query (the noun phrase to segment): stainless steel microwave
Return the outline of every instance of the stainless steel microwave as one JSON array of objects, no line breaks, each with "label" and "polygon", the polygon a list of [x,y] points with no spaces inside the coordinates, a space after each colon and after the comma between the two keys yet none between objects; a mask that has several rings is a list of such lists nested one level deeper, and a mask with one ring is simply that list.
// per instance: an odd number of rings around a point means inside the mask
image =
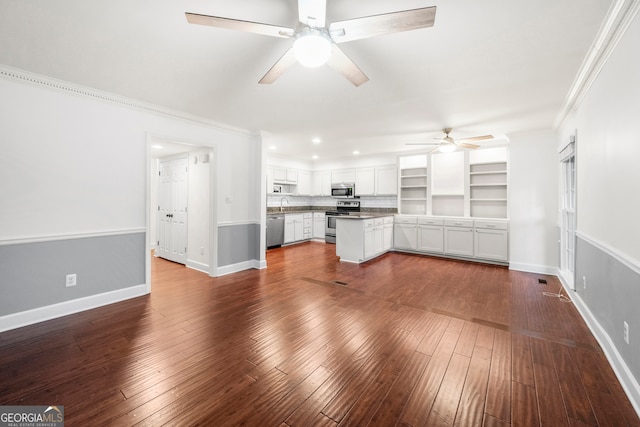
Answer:
[{"label": "stainless steel microwave", "polygon": [[351,198],[355,197],[355,183],[334,183],[331,187],[331,193],[332,197],[345,198]]}]

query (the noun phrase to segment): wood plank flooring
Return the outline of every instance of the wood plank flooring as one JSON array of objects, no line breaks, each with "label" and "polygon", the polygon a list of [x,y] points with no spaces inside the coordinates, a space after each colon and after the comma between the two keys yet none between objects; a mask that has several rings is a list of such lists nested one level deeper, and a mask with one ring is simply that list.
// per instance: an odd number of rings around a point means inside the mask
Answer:
[{"label": "wood plank flooring", "polygon": [[[64,405],[67,426],[352,426],[640,426],[640,421],[598,345],[572,304],[541,294],[558,291],[558,278],[512,271],[499,267],[412,255],[391,253],[361,265],[338,262],[333,245],[312,242],[268,251],[268,268],[214,278],[161,259],[152,259],[152,295],[146,296],[0,334],[0,405]],[[538,284],[538,278],[546,278],[548,285]]]}]

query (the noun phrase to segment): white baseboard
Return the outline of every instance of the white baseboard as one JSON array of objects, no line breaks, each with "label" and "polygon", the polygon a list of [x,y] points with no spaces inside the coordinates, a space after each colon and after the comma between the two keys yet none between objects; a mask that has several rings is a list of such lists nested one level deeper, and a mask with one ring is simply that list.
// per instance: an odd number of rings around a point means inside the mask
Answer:
[{"label": "white baseboard", "polygon": [[147,288],[146,284],[142,284],[135,286],[95,295],[88,296],[47,306],[7,315],[0,317],[0,332],[6,331],[79,312],[122,301],[147,294]]},{"label": "white baseboard", "polygon": [[216,273],[216,277],[225,275],[249,269],[259,269],[266,268],[266,261],[252,260],[248,260],[239,263],[218,267]]},{"label": "white baseboard", "polygon": [[558,275],[558,268],[556,267],[541,265],[533,264],[521,263],[510,261],[509,264],[509,269],[519,271],[533,273],[549,275]]},{"label": "white baseboard", "polygon": [[568,296],[569,295],[578,311],[591,331],[603,350],[615,373],[637,414],[640,416],[640,385],[631,372],[621,355],[618,351],[612,339],[596,318],[577,292],[571,290],[560,274],[558,276]]},{"label": "white baseboard", "polygon": [[208,274],[210,273],[210,269],[208,264],[206,264],[191,260],[187,260],[186,263],[186,267],[202,272]]}]

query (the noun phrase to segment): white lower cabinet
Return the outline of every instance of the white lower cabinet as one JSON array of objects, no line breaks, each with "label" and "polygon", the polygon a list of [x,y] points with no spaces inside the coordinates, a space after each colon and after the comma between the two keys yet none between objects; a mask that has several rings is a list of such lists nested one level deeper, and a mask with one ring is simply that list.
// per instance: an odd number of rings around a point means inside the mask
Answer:
[{"label": "white lower cabinet", "polygon": [[372,220],[368,220],[363,222],[363,230],[364,248],[363,246],[364,259],[372,257],[376,252],[376,232],[375,227]]},{"label": "white lower cabinet", "polygon": [[304,219],[303,214],[285,214],[284,240],[284,244],[292,243],[304,239]]},{"label": "white lower cabinet", "polygon": [[[392,237],[387,233],[392,232],[393,222],[393,217],[386,217],[359,219],[360,218],[336,217],[336,253],[340,258],[341,261],[353,262],[358,263],[366,261],[381,255],[391,249],[391,241]],[[388,225],[389,231],[385,232],[385,225]]]},{"label": "white lower cabinet", "polygon": [[393,232],[394,239],[394,248],[398,249],[413,250],[417,250],[417,217],[413,216],[395,216],[394,233]]},{"label": "white lower cabinet", "polygon": [[454,255],[470,257],[474,257],[474,245],[473,220],[453,219],[446,219],[444,229],[444,253]]},{"label": "white lower cabinet", "polygon": [[396,215],[393,236],[395,249],[428,254],[439,254],[456,258],[474,259],[502,263],[508,263],[509,259],[508,248],[508,220],[492,219],[483,220],[477,219],[445,217]]},{"label": "white lower cabinet", "polygon": [[385,252],[391,250],[393,247],[393,232],[394,226],[393,221],[393,217],[385,217],[383,224],[383,249]]},{"label": "white lower cabinet", "polygon": [[310,212],[306,212],[308,213],[303,213],[303,240],[310,239],[312,238],[313,232],[313,214]]},{"label": "white lower cabinet", "polygon": [[417,250],[427,252],[440,253],[444,253],[444,234],[443,219],[437,218],[422,217],[418,219],[418,227],[417,231],[418,235],[417,243]]},{"label": "white lower cabinet", "polygon": [[313,239],[323,239],[324,241],[325,235],[325,212],[313,212]]},{"label": "white lower cabinet", "polygon": [[475,221],[474,252],[474,256],[478,258],[505,262],[508,261],[508,232],[506,222],[490,221]]},{"label": "white lower cabinet", "polygon": [[384,218],[374,218],[374,248],[373,253],[375,254],[384,252]]}]

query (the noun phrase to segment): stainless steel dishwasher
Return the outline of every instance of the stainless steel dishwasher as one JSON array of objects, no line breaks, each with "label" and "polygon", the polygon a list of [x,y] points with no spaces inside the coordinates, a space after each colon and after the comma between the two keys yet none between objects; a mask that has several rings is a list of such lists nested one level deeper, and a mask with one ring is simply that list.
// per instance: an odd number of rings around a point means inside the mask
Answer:
[{"label": "stainless steel dishwasher", "polygon": [[266,242],[267,248],[277,247],[283,245],[284,233],[284,223],[285,221],[284,214],[280,214],[276,215],[267,215]]}]

